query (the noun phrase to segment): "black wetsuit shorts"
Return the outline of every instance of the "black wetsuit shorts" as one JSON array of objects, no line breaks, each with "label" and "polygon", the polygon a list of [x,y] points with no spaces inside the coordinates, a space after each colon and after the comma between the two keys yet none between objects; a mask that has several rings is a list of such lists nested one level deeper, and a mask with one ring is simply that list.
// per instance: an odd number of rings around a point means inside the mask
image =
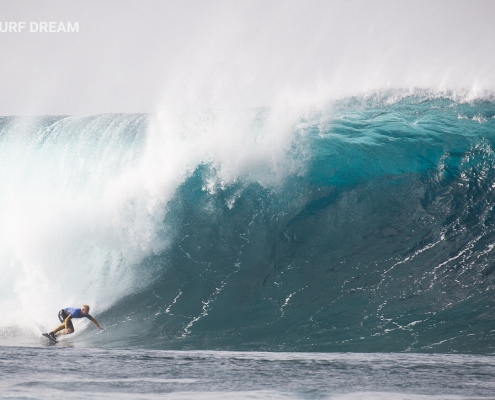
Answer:
[{"label": "black wetsuit shorts", "polygon": [[[70,315],[68,312],[63,309],[61,311],[60,309],[58,316],[61,323],[64,323],[65,319]],[[70,328],[74,333],[74,328],[72,323],[72,319],[70,319],[67,324],[67,328]]]}]

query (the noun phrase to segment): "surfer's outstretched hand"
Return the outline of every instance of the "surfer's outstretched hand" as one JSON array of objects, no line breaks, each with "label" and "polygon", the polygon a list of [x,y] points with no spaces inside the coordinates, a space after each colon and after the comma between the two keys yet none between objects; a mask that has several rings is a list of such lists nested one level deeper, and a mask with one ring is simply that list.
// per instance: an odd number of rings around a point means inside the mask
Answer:
[{"label": "surfer's outstretched hand", "polygon": [[99,326],[98,325],[99,330],[104,331],[105,329]]}]

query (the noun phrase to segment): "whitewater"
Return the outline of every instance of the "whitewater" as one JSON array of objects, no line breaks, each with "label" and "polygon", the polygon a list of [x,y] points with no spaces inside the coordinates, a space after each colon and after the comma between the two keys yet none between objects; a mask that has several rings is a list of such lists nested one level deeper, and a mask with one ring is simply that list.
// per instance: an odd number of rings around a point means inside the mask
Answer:
[{"label": "whitewater", "polygon": [[[491,398],[493,390],[495,327],[494,297],[495,197],[495,98],[490,95],[419,90],[387,90],[310,104],[276,103],[270,107],[205,109],[152,114],[108,114],[85,116],[0,117],[0,329],[1,391],[11,397],[62,397],[62,382],[72,382],[70,396],[81,398],[95,396],[196,398],[389,398]],[[39,334],[54,329],[60,308],[90,304],[92,313],[106,330],[100,333],[88,323],[76,321],[76,332],[52,347]],[[66,356],[79,364],[80,384],[64,361]],[[51,364],[59,370],[49,379]]]}]

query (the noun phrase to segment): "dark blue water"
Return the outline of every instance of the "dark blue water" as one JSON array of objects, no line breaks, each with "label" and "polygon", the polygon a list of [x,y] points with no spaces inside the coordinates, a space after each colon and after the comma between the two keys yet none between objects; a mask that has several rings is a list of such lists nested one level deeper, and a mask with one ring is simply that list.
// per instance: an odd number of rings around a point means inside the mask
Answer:
[{"label": "dark blue water", "polygon": [[[282,185],[266,188],[255,182],[238,181],[212,193],[204,190],[204,182],[212,172],[209,165],[198,166],[192,175],[181,184],[170,204],[165,223],[174,228],[174,242],[165,253],[144,260],[141,268],[164,266],[150,288],[132,295],[102,314],[119,332],[119,338],[109,332],[107,341],[158,348],[289,351],[388,351],[493,353],[495,340],[494,285],[494,173],[495,109],[493,103],[461,104],[445,99],[408,98],[391,105],[357,100],[335,105],[329,118],[317,114],[302,120],[298,126],[299,134],[291,156],[304,161],[303,170],[286,176]],[[120,323],[124,318],[130,318],[123,332]]]}]

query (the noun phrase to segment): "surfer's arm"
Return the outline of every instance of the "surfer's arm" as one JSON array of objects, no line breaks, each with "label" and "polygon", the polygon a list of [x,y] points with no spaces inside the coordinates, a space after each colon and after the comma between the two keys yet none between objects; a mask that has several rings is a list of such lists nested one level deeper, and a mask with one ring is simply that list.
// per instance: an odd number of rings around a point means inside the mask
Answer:
[{"label": "surfer's arm", "polygon": [[66,329],[68,329],[68,324],[71,318],[70,314],[69,317],[68,315],[64,322],[65,328]]},{"label": "surfer's arm", "polygon": [[103,330],[103,329],[93,317],[89,316],[87,318],[91,320],[95,325],[98,329]]}]

